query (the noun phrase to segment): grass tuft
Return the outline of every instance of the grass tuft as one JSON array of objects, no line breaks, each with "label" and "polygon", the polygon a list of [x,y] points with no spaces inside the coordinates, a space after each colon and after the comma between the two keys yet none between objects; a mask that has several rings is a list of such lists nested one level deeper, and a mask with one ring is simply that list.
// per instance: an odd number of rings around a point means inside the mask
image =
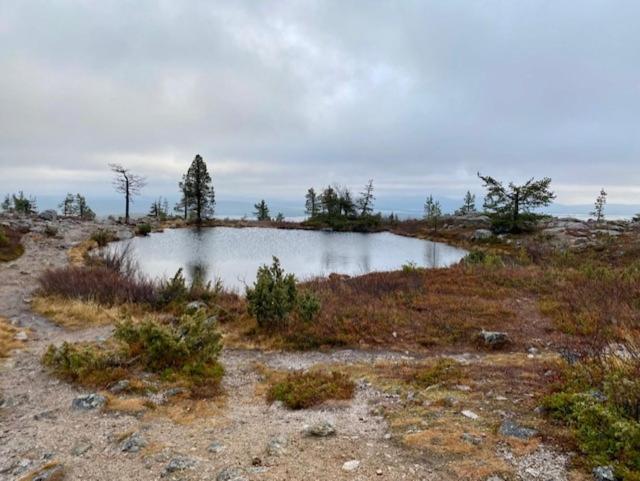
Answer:
[{"label": "grass tuft", "polygon": [[290,409],[306,409],[320,404],[329,400],[347,400],[353,397],[355,385],[348,376],[337,371],[333,371],[329,373],[321,372],[297,372],[288,374],[285,379],[274,383],[267,392],[267,398],[268,402],[280,401]]}]

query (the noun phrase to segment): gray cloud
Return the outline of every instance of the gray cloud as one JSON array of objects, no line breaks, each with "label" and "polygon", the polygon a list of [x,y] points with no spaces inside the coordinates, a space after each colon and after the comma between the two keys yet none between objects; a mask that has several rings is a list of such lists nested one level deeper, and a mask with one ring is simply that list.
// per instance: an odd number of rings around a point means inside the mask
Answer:
[{"label": "gray cloud", "polygon": [[213,168],[219,195],[298,198],[307,186],[336,181],[357,187],[373,176],[382,194],[415,196],[431,192],[456,197],[468,187],[478,189],[476,170],[516,179],[552,175],[561,202],[590,202],[601,185],[611,190],[610,202],[638,202],[640,135],[640,35],[636,23],[640,15],[639,2],[594,0],[566,1],[343,1],[218,2],[196,1],[0,1],[0,192],[18,189],[56,193],[68,189],[109,193],[107,163],[115,161],[130,165],[149,177],[149,193],[169,192],[195,153],[201,153]]}]

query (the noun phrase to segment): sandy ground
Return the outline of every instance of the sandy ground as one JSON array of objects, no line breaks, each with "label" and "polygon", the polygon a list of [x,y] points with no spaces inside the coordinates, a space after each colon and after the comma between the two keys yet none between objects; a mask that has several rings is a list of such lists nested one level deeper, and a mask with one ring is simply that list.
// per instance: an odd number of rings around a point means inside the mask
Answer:
[{"label": "sandy ground", "polygon": [[[388,352],[341,351],[332,353],[266,353],[257,351],[225,350],[221,358],[227,372],[224,379],[225,399],[190,407],[195,413],[178,406],[171,416],[157,414],[141,416],[96,410],[80,411],[71,408],[73,398],[87,393],[49,376],[38,360],[48,344],[102,337],[109,333],[109,327],[67,332],[30,312],[29,303],[39,273],[47,267],[64,265],[67,261],[67,249],[88,236],[95,226],[88,224],[69,224],[61,227],[62,239],[47,239],[34,234],[25,238],[26,253],[14,262],[0,266],[0,315],[31,330],[24,348],[5,361],[0,370],[0,480],[20,479],[27,473],[51,461],[64,465],[67,480],[154,480],[163,479],[204,480],[363,480],[376,479],[399,480],[446,480],[454,479],[423,456],[417,456],[397,445],[389,435],[385,419],[373,413],[372,406],[386,396],[362,381],[352,401],[311,410],[289,411],[277,405],[268,405],[255,389],[261,380],[255,362],[279,369],[305,368],[318,363],[365,363],[380,360],[409,362],[414,356]],[[304,426],[327,420],[335,426],[336,435],[324,438],[312,438],[302,434]],[[122,452],[122,436],[137,432],[147,446],[135,453]],[[167,464],[178,458],[184,458],[186,469],[166,472]],[[266,446],[276,437],[284,447],[280,453],[269,453]],[[343,469],[344,462],[358,460],[360,466],[350,471]],[[565,479],[562,470],[544,479]]]}]

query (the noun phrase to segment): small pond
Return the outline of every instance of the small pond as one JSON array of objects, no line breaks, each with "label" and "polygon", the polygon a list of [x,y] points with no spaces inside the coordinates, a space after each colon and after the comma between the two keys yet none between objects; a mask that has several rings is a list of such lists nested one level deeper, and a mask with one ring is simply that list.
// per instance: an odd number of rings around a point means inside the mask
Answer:
[{"label": "small pond", "polygon": [[370,234],[264,228],[241,228],[215,227],[196,229],[171,229],[166,231],[111,244],[110,249],[118,249],[128,244],[143,273],[154,278],[172,276],[181,267],[188,280],[199,274],[209,280],[219,279],[227,287],[243,293],[245,284],[252,284],[259,266],[271,262],[272,256],[278,257],[285,271],[294,273],[299,280],[303,280],[332,273],[358,275],[370,272],[395,270],[410,262],[422,267],[445,267],[459,262],[466,254],[465,250],[441,243],[433,242],[386,233],[374,233]]}]

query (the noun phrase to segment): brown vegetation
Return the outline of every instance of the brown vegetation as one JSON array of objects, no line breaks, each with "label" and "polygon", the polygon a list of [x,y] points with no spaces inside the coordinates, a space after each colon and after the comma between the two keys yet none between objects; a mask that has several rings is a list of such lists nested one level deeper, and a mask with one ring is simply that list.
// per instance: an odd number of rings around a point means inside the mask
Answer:
[{"label": "brown vegetation", "polygon": [[272,383],[267,393],[268,402],[280,401],[287,407],[291,409],[304,409],[321,404],[329,400],[347,400],[353,397],[355,385],[348,376],[338,371],[325,372],[319,371],[311,372],[297,372],[289,373],[281,379],[272,374]]},{"label": "brown vegetation", "polygon": [[4,318],[0,317],[0,359],[8,357],[11,351],[20,347],[23,343],[20,341],[16,340],[16,334],[20,331],[13,326]]},{"label": "brown vegetation", "polygon": [[6,262],[14,260],[19,257],[24,253],[24,246],[20,243],[23,233],[7,227],[0,227],[0,262]]}]

